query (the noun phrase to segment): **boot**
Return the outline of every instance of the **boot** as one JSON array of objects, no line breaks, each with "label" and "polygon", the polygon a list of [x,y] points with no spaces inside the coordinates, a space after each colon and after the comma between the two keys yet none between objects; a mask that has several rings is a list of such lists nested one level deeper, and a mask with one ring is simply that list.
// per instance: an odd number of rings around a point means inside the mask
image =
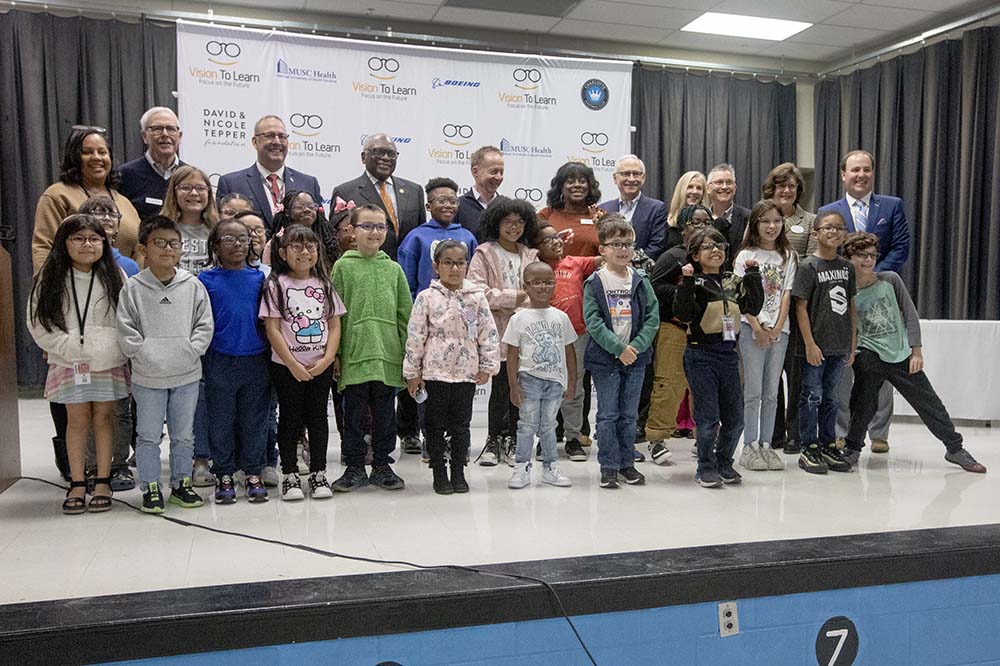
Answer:
[{"label": "boot", "polygon": [[455,493],[468,493],[470,488],[465,478],[464,471],[465,464],[464,460],[451,461],[451,484]]},{"label": "boot", "polygon": [[432,468],[433,474],[433,488],[436,493],[444,495],[452,494],[454,491],[451,481],[449,480],[446,467],[443,463],[439,463]]},{"label": "boot", "polygon": [[65,439],[58,437],[53,437],[52,440],[56,467],[63,479],[68,482],[72,480]]}]

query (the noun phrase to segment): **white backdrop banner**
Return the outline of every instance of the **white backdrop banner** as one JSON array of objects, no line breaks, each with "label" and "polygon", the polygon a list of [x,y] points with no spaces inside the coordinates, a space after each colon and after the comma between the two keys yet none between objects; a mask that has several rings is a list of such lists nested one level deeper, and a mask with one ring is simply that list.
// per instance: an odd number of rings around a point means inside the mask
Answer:
[{"label": "white backdrop banner", "polygon": [[184,133],[181,158],[211,174],[214,185],[219,175],[247,167],[256,159],[250,144],[255,120],[268,113],[283,117],[290,135],[288,165],[318,178],[326,198],[338,184],[362,173],[360,153],[365,136],[383,131],[395,139],[400,154],[397,175],[422,183],[435,176],[451,177],[466,191],[471,184],[469,156],[479,145],[498,145],[505,155],[506,177],[500,192],[543,206],[551,178],[562,163],[575,159],[593,167],[601,184],[602,200],[618,195],[611,178],[616,159],[630,151],[631,62],[571,59],[390,44],[177,22],[178,110]]}]

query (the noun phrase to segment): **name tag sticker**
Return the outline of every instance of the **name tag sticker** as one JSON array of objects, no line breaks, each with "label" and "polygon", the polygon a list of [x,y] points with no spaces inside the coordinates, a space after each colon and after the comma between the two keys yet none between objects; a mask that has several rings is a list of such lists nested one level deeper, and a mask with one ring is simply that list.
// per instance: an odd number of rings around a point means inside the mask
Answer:
[{"label": "name tag sticker", "polygon": [[584,225],[593,225],[594,221],[588,218],[584,218],[580,220],[580,223]]},{"label": "name tag sticker", "polygon": [[790,227],[790,231],[797,234],[802,233],[804,232],[804,228],[800,225],[796,224]]},{"label": "name tag sticker", "polygon": [[736,331],[735,318],[731,315],[722,315],[722,325],[723,341],[736,341]]},{"label": "name tag sticker", "polygon": [[91,384],[91,375],[89,362],[75,362],[73,368],[75,385],[87,385]]},{"label": "name tag sticker", "polygon": [[163,200],[161,199],[150,197],[145,197],[145,203],[153,205],[158,205],[163,206]]}]

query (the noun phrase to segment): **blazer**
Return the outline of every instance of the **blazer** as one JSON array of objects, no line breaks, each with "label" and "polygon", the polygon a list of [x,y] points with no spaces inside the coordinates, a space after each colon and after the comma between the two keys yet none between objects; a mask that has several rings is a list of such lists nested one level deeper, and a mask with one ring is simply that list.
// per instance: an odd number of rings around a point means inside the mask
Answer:
[{"label": "blazer", "polygon": [[[642,195],[637,202],[631,221],[635,234],[636,249],[643,249],[647,256],[655,261],[666,248],[667,221],[667,207],[663,201]],[[620,204],[620,199],[616,198],[599,204],[599,208],[607,212],[619,212]]]},{"label": "blazer", "polygon": [[726,262],[724,266],[724,271],[732,271],[733,262],[743,242],[751,211],[748,209],[734,204],[729,221],[722,217],[716,219],[714,225],[726,238],[729,245],[726,254]]},{"label": "blazer", "polygon": [[[261,213],[269,233],[273,230],[273,215],[271,211],[271,194],[266,191],[256,163],[245,169],[225,174],[220,178],[216,191],[216,197],[221,198],[231,192],[238,192],[248,197],[255,205],[255,209]],[[322,205],[323,200],[319,183],[315,177],[293,170],[285,165],[284,174],[284,186],[285,192],[296,190],[308,192],[312,197],[315,203]]]},{"label": "blazer", "polygon": [[[867,231],[876,235],[879,240],[879,257],[875,268],[876,272],[890,271],[899,272],[908,257],[910,248],[910,231],[901,199],[891,196],[872,193],[870,199]],[[846,196],[832,203],[824,205],[817,210],[817,216],[827,212],[838,212],[845,220],[848,234],[856,231],[852,214]]]},{"label": "blazer", "polygon": [[[408,232],[424,223],[427,218],[423,188],[416,183],[393,175],[392,179],[395,190],[397,214],[399,229],[398,237],[390,222],[385,241],[381,249],[395,261],[399,245]],[[359,177],[336,186],[330,199],[334,201],[339,197],[346,201],[354,201],[355,205],[373,204],[385,211],[385,206],[376,188],[366,172]]]}]

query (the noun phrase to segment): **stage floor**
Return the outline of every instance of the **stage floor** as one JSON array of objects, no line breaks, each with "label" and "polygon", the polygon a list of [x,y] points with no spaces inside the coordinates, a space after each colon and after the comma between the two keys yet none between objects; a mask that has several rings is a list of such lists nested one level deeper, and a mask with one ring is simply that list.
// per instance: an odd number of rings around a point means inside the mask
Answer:
[{"label": "stage floor", "polygon": [[[167,514],[203,525],[368,558],[435,564],[479,564],[730,543],[983,524],[1000,523],[1000,431],[983,427],[961,427],[968,449],[992,471],[985,476],[967,473],[943,460],[944,448],[918,423],[895,423],[891,432],[892,451],[884,456],[863,452],[860,467],[850,474],[809,475],[795,467],[795,456],[785,456],[785,472],[744,472],[744,484],[709,491],[694,484],[693,440],[671,440],[674,465],[639,464],[648,485],[611,491],[597,487],[599,473],[594,446],[586,464],[562,460],[560,466],[575,484],[569,490],[537,484],[517,492],[506,488],[511,468],[469,466],[470,494],[438,497],[431,489],[431,473],[415,455],[404,455],[395,469],[408,483],[404,491],[390,492],[371,487],[319,501],[281,502],[276,491],[265,505],[249,505],[242,496],[236,505],[184,510],[168,505]],[[0,604],[256,581],[400,570],[393,566],[336,559],[169,523],[117,504],[109,514],[66,516],[60,514],[61,490],[24,479],[0,496]],[[57,481],[50,445],[52,428],[45,400],[19,401],[23,474]],[[330,477],[339,475],[339,438],[331,435]],[[486,428],[473,428],[474,453],[483,443]],[[116,496],[138,505],[141,495],[136,489]]]}]

